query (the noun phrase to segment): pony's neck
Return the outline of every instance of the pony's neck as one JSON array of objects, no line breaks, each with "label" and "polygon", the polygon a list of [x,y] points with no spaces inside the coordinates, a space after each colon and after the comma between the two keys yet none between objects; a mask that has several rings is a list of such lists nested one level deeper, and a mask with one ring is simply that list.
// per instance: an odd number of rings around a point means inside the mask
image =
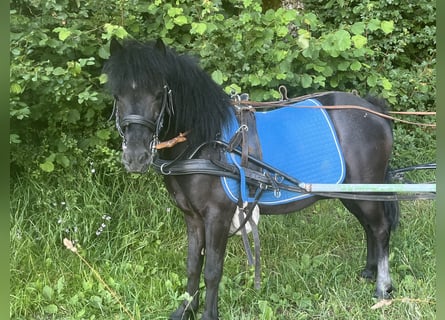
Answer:
[{"label": "pony's neck", "polygon": [[172,96],[174,111],[172,116],[170,129],[167,135],[168,140],[175,137],[181,133],[188,132],[187,139],[188,144],[193,148],[204,142],[215,139],[218,134],[227,123],[231,115],[230,108],[230,99],[220,86],[215,83],[210,76],[201,69],[194,60],[187,56],[180,56],[169,53],[170,65],[166,80],[172,91]]}]

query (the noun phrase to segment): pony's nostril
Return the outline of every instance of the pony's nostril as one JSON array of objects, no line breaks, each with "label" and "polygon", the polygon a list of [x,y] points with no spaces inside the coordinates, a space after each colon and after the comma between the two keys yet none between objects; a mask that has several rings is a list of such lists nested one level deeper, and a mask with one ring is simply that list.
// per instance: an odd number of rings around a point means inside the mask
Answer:
[{"label": "pony's nostril", "polygon": [[148,152],[146,152],[142,153],[138,158],[138,162],[141,164],[145,164],[148,161],[149,157],[149,156]]}]

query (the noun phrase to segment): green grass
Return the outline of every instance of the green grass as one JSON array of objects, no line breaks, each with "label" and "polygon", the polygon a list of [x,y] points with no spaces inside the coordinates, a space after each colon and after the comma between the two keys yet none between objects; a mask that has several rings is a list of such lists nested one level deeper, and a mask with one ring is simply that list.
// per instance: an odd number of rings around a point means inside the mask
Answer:
[{"label": "green grass", "polygon": [[[150,174],[138,177],[121,174],[109,175],[85,172],[76,179],[40,182],[27,178],[13,179],[11,189],[10,270],[10,319],[129,319],[121,307],[95,276],[92,270],[73,253],[65,248],[62,241],[65,237],[75,241],[80,253],[119,296],[122,302],[136,319],[166,319],[183,298],[185,282],[186,234],[181,212],[173,206],[158,176]],[[390,254],[393,282],[396,287],[395,300],[391,305],[375,310],[370,309],[377,302],[372,297],[375,285],[364,281],[357,277],[364,265],[365,253],[364,234],[355,218],[342,207],[338,200],[321,201],[296,214],[282,216],[263,216],[260,221],[262,279],[260,291],[253,288],[253,270],[246,265],[246,258],[240,238],[236,237],[230,239],[226,255],[224,274],[220,289],[220,307],[221,319],[421,319],[435,319],[436,302],[435,297],[435,201],[403,201],[400,228],[393,234]]]}]

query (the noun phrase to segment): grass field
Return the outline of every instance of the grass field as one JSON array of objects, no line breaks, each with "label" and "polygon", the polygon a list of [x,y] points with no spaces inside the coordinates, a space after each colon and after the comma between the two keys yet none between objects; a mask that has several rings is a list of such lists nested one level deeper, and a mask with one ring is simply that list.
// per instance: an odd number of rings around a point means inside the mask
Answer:
[{"label": "grass field", "polygon": [[[131,319],[112,293],[116,294],[133,319],[166,319],[184,297],[186,240],[182,213],[174,207],[157,175],[151,174],[136,177],[125,174],[107,175],[87,171],[78,173],[78,178],[54,179],[40,182],[27,178],[11,179],[10,271],[10,319]],[[220,289],[220,307],[221,319],[401,319],[435,319],[436,302],[435,231],[435,201],[402,201],[401,225],[392,237],[390,258],[393,282],[396,288],[394,300],[391,305],[376,309],[370,309],[377,302],[373,298],[374,284],[363,281],[358,276],[364,265],[365,253],[364,234],[355,218],[343,208],[338,200],[320,201],[313,206],[297,213],[283,216],[263,216],[259,223],[262,248],[262,275],[261,290],[255,291],[253,285],[254,271],[248,267],[240,238],[234,237],[230,239],[226,255],[224,274]],[[62,244],[64,237],[74,241],[80,255],[92,268]],[[106,284],[100,282],[98,274]]]}]

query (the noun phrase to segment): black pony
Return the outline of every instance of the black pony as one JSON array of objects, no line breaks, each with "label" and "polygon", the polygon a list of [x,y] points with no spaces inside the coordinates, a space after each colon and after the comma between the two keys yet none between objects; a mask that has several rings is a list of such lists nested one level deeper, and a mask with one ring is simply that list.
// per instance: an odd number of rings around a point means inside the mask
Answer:
[{"label": "black pony", "polygon": [[[225,149],[220,144],[205,142],[214,141],[228,125],[233,113],[231,99],[188,55],[179,55],[159,41],[144,44],[133,40],[127,40],[122,44],[113,39],[110,45],[110,57],[103,68],[108,77],[108,86],[115,99],[116,125],[123,139],[123,163],[127,171],[143,173],[158,159],[167,160],[190,158],[222,161]],[[192,301],[185,301],[170,315],[170,319],[188,319],[196,314],[199,302],[199,283],[203,265],[206,290],[205,303],[202,319],[218,319],[218,288],[222,275],[224,257],[231,221],[238,204],[228,198],[221,184],[221,178],[212,174],[200,173],[172,175],[162,170],[167,188],[179,207],[184,212],[188,237],[187,273],[188,278],[186,291],[193,297]],[[344,156],[345,170],[344,183],[384,183],[393,143],[392,128],[388,120],[362,110],[350,109],[328,110]],[[393,290],[389,270],[389,248],[390,234],[398,222],[399,212],[398,202],[342,199],[344,206],[355,215],[365,230],[367,241],[367,260],[361,277],[376,280],[376,297],[388,298]],[[364,99],[352,94],[341,92],[329,92],[316,97],[324,105],[355,105],[379,112],[384,112],[384,106],[376,99]],[[260,205],[261,214],[282,214],[294,212],[310,205],[324,197],[316,195],[297,201],[274,206]],[[186,142],[174,145],[170,148],[157,150],[158,143],[186,135]]]}]

